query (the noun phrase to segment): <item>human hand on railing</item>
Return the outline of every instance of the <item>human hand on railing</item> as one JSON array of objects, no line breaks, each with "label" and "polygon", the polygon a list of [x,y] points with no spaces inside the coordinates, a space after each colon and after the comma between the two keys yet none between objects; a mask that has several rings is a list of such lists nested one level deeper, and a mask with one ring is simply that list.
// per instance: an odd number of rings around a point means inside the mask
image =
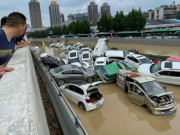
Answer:
[{"label": "human hand on railing", "polygon": [[0,78],[7,72],[13,71],[14,69],[15,68],[6,67],[2,67],[4,68],[0,69]]}]

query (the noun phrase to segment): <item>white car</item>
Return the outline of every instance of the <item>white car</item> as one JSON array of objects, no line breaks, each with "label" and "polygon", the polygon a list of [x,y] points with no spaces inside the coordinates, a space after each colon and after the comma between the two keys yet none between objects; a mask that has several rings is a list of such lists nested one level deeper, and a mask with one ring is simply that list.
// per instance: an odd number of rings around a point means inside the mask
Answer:
[{"label": "white car", "polygon": [[180,85],[180,62],[174,62],[166,61],[162,61],[164,62],[159,62],[155,64],[144,64],[139,67],[138,70],[140,72],[153,77],[160,82],[170,84],[176,85]]},{"label": "white car", "polygon": [[[73,83],[64,85],[59,88],[61,88],[64,95],[67,98],[76,104],[85,111],[90,111],[95,109],[99,107],[103,104],[104,101],[102,93],[99,91],[97,86],[94,86],[98,84],[98,83],[92,83],[92,84],[84,82],[80,82],[76,83]],[[102,82],[98,82],[100,83]]]},{"label": "white car", "polygon": [[93,66],[93,61],[92,54],[88,51],[83,51],[81,54],[81,60],[80,58],[81,62],[86,62],[91,66],[87,68],[92,68]]},{"label": "white car", "polygon": [[105,52],[105,56],[109,58],[108,59],[109,61],[114,60],[112,61],[119,60],[124,60],[127,55],[130,54],[129,52],[121,50],[109,50]]},{"label": "white car", "polygon": [[75,50],[73,50],[69,52],[68,55],[68,63],[70,64],[75,62],[79,62],[79,52]]},{"label": "white car", "polygon": [[81,48],[81,53],[84,51],[90,51],[88,52],[92,53],[92,49],[91,49],[88,47],[85,47]]},{"label": "white car", "polygon": [[152,61],[146,57],[142,55],[136,54],[131,54],[133,55],[129,55],[125,58],[124,62],[126,62],[132,65],[136,68],[138,69],[139,66],[143,64],[152,64]]},{"label": "white car", "polygon": [[98,68],[107,64],[107,57],[97,57],[94,63],[94,69],[96,72]]}]

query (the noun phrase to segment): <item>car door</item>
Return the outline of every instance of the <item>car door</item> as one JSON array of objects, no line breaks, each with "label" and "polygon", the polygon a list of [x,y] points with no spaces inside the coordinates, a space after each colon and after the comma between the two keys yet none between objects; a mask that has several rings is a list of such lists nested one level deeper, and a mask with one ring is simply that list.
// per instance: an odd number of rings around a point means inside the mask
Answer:
[{"label": "car door", "polygon": [[170,77],[170,72],[168,71],[161,71],[154,73],[154,76],[153,77],[160,82],[167,83],[168,83],[172,80],[168,77]]},{"label": "car door", "polygon": [[69,99],[72,100],[72,95],[74,94],[72,94],[74,89],[74,85],[68,85],[68,87],[67,85],[63,91],[64,96]]},{"label": "car door", "polygon": [[62,79],[66,81],[67,82],[73,82],[74,78],[73,70],[69,70],[65,71],[61,73],[62,75]]},{"label": "car door", "polygon": [[77,104],[77,106],[80,101],[82,102],[84,93],[82,89],[76,86],[75,86],[73,91],[74,93],[73,92],[72,98],[73,102]]},{"label": "car door", "polygon": [[128,95],[131,101],[136,104],[141,105],[145,104],[144,103],[144,93],[142,89],[136,84],[134,83],[130,83],[130,89],[128,91]]},{"label": "car door", "polygon": [[78,81],[76,80],[80,81],[84,80],[83,71],[77,70],[73,70],[74,77],[73,77],[75,82],[76,81]]}]

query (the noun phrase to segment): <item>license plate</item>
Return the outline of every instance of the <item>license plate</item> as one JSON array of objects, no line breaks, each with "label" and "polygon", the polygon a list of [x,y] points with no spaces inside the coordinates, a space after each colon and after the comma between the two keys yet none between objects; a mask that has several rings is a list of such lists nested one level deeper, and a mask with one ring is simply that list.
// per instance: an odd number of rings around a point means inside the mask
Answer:
[{"label": "license plate", "polygon": [[96,107],[99,107],[100,105],[100,103],[96,104]]},{"label": "license plate", "polygon": [[173,113],[170,111],[166,112],[165,111],[165,115],[171,115]]}]

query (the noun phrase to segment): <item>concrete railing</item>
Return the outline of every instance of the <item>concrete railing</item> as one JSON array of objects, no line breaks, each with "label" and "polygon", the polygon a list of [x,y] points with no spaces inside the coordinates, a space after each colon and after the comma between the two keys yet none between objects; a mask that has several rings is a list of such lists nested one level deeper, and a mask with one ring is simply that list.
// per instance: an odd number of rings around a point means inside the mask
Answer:
[{"label": "concrete railing", "polygon": [[0,135],[5,135],[9,134],[18,135],[50,135],[49,131],[46,118],[45,113],[43,106],[38,84],[32,59],[30,51],[29,46],[27,46],[16,51],[10,60],[7,65],[7,67],[11,67],[15,69],[15,70],[11,72],[7,72],[0,80]]},{"label": "concrete railing", "polygon": [[85,129],[80,121],[78,117],[73,110],[67,101],[62,92],[59,88],[54,80],[47,69],[45,67],[36,55],[32,52],[32,56],[36,67],[39,72],[46,87],[47,92],[49,96],[54,107],[54,109],[62,130],[64,135],[88,135],[87,131]]}]

